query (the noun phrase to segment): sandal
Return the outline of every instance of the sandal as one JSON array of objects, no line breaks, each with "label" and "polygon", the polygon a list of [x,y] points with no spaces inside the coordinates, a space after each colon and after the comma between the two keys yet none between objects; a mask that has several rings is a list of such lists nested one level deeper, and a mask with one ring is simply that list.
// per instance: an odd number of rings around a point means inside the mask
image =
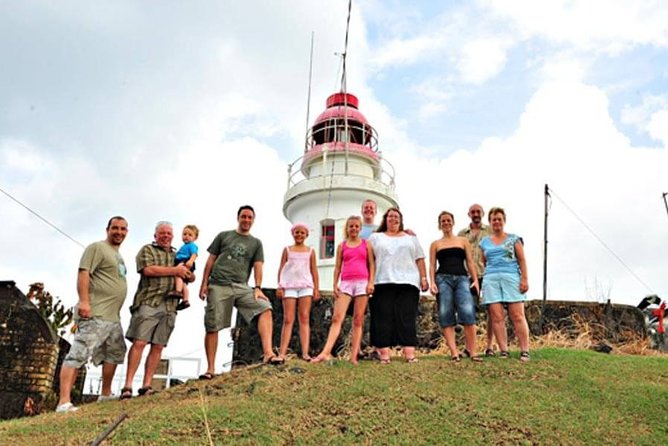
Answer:
[{"label": "sandal", "polygon": [[286,362],[285,361],[284,359],[278,356],[272,356],[271,358],[263,360],[263,365],[282,365]]},{"label": "sandal", "polygon": [[133,389],[129,387],[125,387],[121,389],[121,393],[120,398],[122,400],[127,399],[131,399],[133,395],[132,390]]},{"label": "sandal", "polygon": [[151,386],[148,386],[138,389],[138,395],[141,396],[150,396],[155,394],[158,393],[157,391],[153,390]]},{"label": "sandal", "polygon": [[483,358],[481,356],[477,355],[476,356],[472,356],[471,359],[472,362],[480,363],[483,362]]},{"label": "sandal", "polygon": [[528,351],[522,351],[520,354],[520,361],[525,362],[529,362],[530,360],[530,355]]},{"label": "sandal", "polygon": [[186,309],[190,307],[190,303],[187,301],[183,301],[182,299],[182,301],[178,303],[176,307],[176,311],[180,311]]},{"label": "sandal", "polygon": [[416,357],[412,357],[410,358],[406,358],[407,363],[412,364],[419,362],[419,359]]},{"label": "sandal", "polygon": [[451,356],[451,361],[456,363],[460,363],[461,361],[461,357],[458,355],[454,356]]},{"label": "sandal", "polygon": [[385,365],[389,365],[391,362],[390,358],[380,358],[379,361],[379,363]]},{"label": "sandal", "polygon": [[214,377],[213,373],[208,372],[204,372],[206,373],[199,375],[199,380],[212,380]]},{"label": "sandal", "polygon": [[502,351],[499,353],[499,357],[503,359],[505,359],[509,358],[509,352],[507,351]]},{"label": "sandal", "polygon": [[487,357],[494,357],[495,355],[495,353],[493,349],[489,348],[485,350],[484,355]]},{"label": "sandal", "polygon": [[174,290],[167,293],[166,297],[172,299],[182,299],[183,297],[183,293],[175,290]]}]

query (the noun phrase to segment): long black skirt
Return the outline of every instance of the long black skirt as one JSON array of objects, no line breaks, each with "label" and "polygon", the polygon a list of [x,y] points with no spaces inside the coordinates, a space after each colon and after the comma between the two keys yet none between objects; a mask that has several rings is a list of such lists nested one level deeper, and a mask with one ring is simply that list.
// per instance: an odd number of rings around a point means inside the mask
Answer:
[{"label": "long black skirt", "polygon": [[406,284],[377,284],[374,289],[373,296],[369,301],[370,315],[370,341],[373,346],[379,348],[397,346],[417,346],[416,323],[419,298],[419,289],[412,285]]}]

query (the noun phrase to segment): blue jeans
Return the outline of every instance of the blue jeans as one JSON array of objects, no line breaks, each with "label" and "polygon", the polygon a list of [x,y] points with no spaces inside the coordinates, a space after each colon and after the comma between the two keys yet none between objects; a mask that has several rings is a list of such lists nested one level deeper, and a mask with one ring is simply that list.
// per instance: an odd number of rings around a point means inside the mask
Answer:
[{"label": "blue jeans", "polygon": [[475,312],[475,303],[469,287],[469,280],[468,276],[444,274],[436,274],[436,282],[439,292],[438,300],[439,316],[439,323],[442,328],[456,325],[458,323],[464,325],[472,325],[476,323]]}]

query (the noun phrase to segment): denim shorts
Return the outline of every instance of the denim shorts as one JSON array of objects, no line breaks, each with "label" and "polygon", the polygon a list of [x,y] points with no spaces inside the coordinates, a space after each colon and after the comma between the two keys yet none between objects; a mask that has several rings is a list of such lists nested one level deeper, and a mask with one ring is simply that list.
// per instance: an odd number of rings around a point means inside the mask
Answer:
[{"label": "denim shorts", "polygon": [[367,279],[360,279],[356,280],[341,280],[339,286],[340,291],[344,294],[348,295],[352,297],[365,296],[367,295],[367,291],[366,291],[368,283],[369,283]]},{"label": "denim shorts", "polygon": [[488,305],[494,303],[509,303],[522,302],[526,300],[526,295],[521,293],[519,289],[520,279],[519,274],[513,273],[495,273],[491,274],[485,274],[482,292],[482,300],[483,304]]},{"label": "denim shorts", "polygon": [[473,297],[470,290],[469,276],[444,274],[436,274],[436,282],[439,292],[438,304],[439,314],[439,323],[442,328],[454,326],[458,323],[464,325],[472,325],[476,323],[475,312],[475,305]]}]

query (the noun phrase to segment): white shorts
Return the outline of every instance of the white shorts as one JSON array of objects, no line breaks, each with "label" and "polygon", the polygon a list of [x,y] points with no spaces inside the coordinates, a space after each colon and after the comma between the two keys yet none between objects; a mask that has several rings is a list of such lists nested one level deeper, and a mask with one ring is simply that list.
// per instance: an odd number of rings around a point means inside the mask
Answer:
[{"label": "white shorts", "polygon": [[364,279],[360,279],[356,280],[341,280],[339,286],[341,292],[352,297],[367,295],[366,289],[368,284],[368,280]]},{"label": "white shorts", "polygon": [[313,297],[313,288],[290,288],[288,289],[284,289],[284,298],[294,298]]}]

